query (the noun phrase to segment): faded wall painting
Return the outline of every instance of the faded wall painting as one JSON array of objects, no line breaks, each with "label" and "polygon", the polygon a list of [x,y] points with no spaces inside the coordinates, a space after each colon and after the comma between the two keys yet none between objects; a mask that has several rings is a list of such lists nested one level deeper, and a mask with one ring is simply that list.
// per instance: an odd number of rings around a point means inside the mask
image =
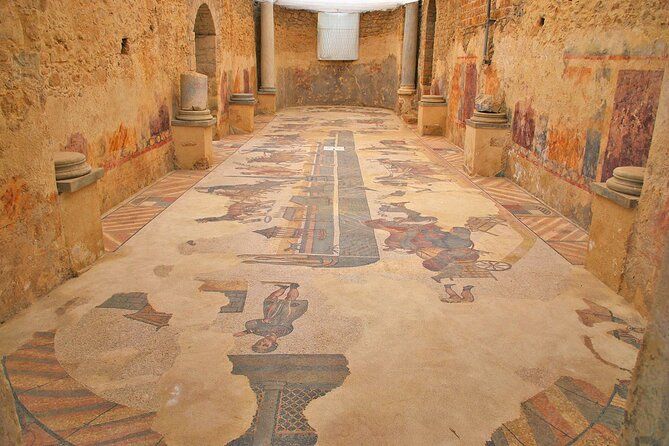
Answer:
[{"label": "faded wall painting", "polygon": [[612,176],[614,168],[627,165],[636,166],[644,166],[647,158],[651,143],[664,71],[621,70],[618,75],[618,82],[615,95],[608,139],[601,176],[602,180],[606,180]]}]

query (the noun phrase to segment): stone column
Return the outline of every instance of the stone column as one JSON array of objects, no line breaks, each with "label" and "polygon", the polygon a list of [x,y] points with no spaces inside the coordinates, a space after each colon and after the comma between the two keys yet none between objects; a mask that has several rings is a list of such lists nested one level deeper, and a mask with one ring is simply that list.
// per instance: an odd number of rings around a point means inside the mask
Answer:
[{"label": "stone column", "polygon": [[467,174],[488,177],[495,176],[504,169],[504,164],[507,150],[511,143],[511,135],[506,115],[502,110],[502,104],[496,102],[491,95],[479,95],[476,99],[474,115],[466,121],[464,145],[464,169]]},{"label": "stone column", "polygon": [[180,82],[180,108],[176,114],[176,118],[172,120],[172,133],[175,146],[175,156],[178,169],[206,169],[210,167],[213,159],[212,139],[213,135],[213,128],[216,123],[216,118],[212,117],[211,112],[208,108],[208,77],[204,74],[193,72],[181,73]]},{"label": "stone column", "polygon": [[588,251],[585,257],[585,268],[617,293],[622,294],[622,287],[626,266],[630,257],[629,247],[637,217],[637,207],[642,190],[646,169],[642,167],[623,166],[613,169],[613,176],[604,183],[590,183],[590,189],[593,194],[592,199],[592,215]]},{"label": "stone column", "polygon": [[75,152],[55,152],[54,157],[55,174],[61,218],[61,228],[73,271],[80,272],[84,270],[96,260],[104,254],[104,247],[100,210],[98,204],[98,187],[97,182],[103,175],[105,171],[101,168],[93,168],[86,162],[86,158],[83,154]]},{"label": "stone column", "polygon": [[405,15],[403,41],[401,81],[400,85],[399,94],[409,95],[415,92],[417,52],[418,16],[418,2],[405,4]]},{"label": "stone column", "polygon": [[275,52],[274,45],[274,15],[273,11],[274,5],[274,0],[266,0],[260,3],[261,13],[261,59],[260,64],[261,72],[260,87],[258,93],[258,113],[263,114],[273,114],[276,110],[275,62],[274,61]]},{"label": "stone column", "polygon": [[260,3],[261,11],[261,85],[260,92],[272,92],[276,91],[275,84],[275,68],[274,57],[275,53],[274,44],[274,16],[273,12],[274,0],[267,0]]},{"label": "stone column", "polygon": [[436,95],[422,94],[418,107],[418,131],[420,135],[444,135],[444,129],[447,116],[447,104],[442,95]]},{"label": "stone column", "polygon": [[254,118],[256,105],[256,101],[252,93],[233,93],[230,98],[229,103],[229,109],[228,113],[230,128],[230,132],[233,134],[239,134],[252,133],[254,130]]}]

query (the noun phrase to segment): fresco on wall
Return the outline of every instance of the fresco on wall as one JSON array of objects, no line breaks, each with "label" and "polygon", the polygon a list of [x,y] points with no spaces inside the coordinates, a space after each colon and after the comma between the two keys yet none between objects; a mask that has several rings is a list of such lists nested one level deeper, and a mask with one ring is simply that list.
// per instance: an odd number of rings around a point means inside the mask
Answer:
[{"label": "fresco on wall", "polygon": [[535,113],[533,108],[531,99],[517,102],[515,106],[512,127],[512,136],[515,143],[526,149],[530,150],[534,139],[535,127]]},{"label": "fresco on wall", "polygon": [[160,107],[156,116],[152,117],[149,122],[150,134],[153,137],[159,136],[162,133],[170,130],[170,116],[169,109],[166,104],[160,105]]},{"label": "fresco on wall", "polygon": [[88,157],[89,146],[88,142],[83,134],[78,132],[70,135],[62,151],[69,151],[81,153]]},{"label": "fresco on wall", "polygon": [[[644,166],[650,148],[664,71],[660,69],[650,70],[635,70],[625,69],[632,59],[627,55],[593,54],[575,54],[564,52],[565,65],[562,78],[570,82],[574,89],[574,95],[588,95],[592,97],[587,119],[578,121],[566,116],[556,117],[547,110],[537,110],[531,96],[515,102],[512,126],[512,139],[515,145],[510,154],[520,156],[545,169],[563,181],[589,192],[589,182],[604,181],[612,176],[613,169],[622,165]],[[576,193],[577,200],[567,200],[559,194],[556,186],[549,182],[541,189],[542,197],[568,216],[586,227],[590,220],[590,209],[587,195]],[[540,171],[526,170],[518,164],[513,164],[518,179],[531,189],[536,189],[536,178]],[[644,62],[652,66],[657,64],[654,58],[640,57]],[[607,61],[605,66],[600,66],[603,60]],[[597,93],[589,93],[594,87]],[[598,64],[596,68],[590,64]]]},{"label": "fresco on wall", "polygon": [[588,129],[586,132],[586,138],[582,171],[583,176],[591,180],[596,178],[598,164],[600,152],[601,136],[601,132],[595,129]]},{"label": "fresco on wall", "polygon": [[584,143],[582,136],[583,134],[582,130],[568,126],[569,125],[557,120],[548,130],[547,139],[547,158],[563,167],[572,171],[579,171],[582,162]]},{"label": "fresco on wall", "polygon": [[601,178],[605,180],[611,177],[616,167],[628,165],[644,167],[650,148],[664,71],[621,70],[618,74],[618,82],[614,99],[613,109]]},{"label": "fresco on wall", "polygon": [[101,163],[105,170],[111,170],[139,156],[164,146],[172,141],[169,110],[166,104],[162,104],[154,115],[149,118],[148,129],[141,129],[129,128],[125,124],[121,123],[114,133],[104,142],[100,149],[100,154],[101,160],[95,163],[98,165]]},{"label": "fresco on wall", "polygon": [[472,62],[468,62],[463,64],[464,75],[461,79],[461,85],[462,97],[461,95],[458,111],[458,119],[463,123],[473,115],[477,86],[477,64]]},{"label": "fresco on wall", "polygon": [[279,78],[284,80],[284,86],[279,98],[284,106],[310,105],[315,104],[342,105],[348,104],[394,109],[397,96],[397,90],[399,86],[398,69],[398,63],[395,56],[389,56],[381,62],[345,64],[330,62],[320,62],[311,65],[306,69],[297,67],[280,69]]}]

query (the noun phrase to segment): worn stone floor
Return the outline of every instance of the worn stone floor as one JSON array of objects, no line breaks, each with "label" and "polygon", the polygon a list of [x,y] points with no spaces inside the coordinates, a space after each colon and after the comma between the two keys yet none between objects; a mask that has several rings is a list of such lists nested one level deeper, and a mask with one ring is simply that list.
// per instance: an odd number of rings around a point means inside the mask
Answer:
[{"label": "worn stone floor", "polygon": [[[418,136],[388,110],[344,107],[306,107],[285,109],[245,143],[219,156],[222,163],[198,177],[178,173],[128,201],[106,227],[108,254],[80,277],[70,280],[0,328],[0,351],[5,377],[13,393],[26,444],[312,445],[501,445],[614,444],[624,412],[627,385],[645,323],[622,299],[579,266],[588,234],[505,179],[468,178],[460,171],[458,150]],[[125,206],[161,207],[148,217]],[[133,226],[133,213],[144,222]]]}]

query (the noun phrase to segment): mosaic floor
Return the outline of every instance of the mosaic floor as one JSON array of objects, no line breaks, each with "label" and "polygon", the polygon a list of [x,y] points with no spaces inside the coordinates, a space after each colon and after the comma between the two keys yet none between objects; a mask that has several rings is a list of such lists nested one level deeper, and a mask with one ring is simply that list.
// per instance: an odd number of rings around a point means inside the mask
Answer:
[{"label": "mosaic floor", "polygon": [[13,392],[26,444],[267,445],[613,445],[624,413],[627,384],[643,333],[644,322],[624,301],[580,267],[586,233],[505,179],[469,179],[460,171],[461,152],[435,139],[420,138],[388,110],[338,107],[309,107],[284,110],[247,141],[223,140],[218,150],[221,163],[205,173],[175,172],[145,190],[104,218],[109,253],[84,274],[65,283],[0,329],[3,376]]},{"label": "mosaic floor", "polygon": [[[106,213],[102,220],[105,252],[113,252],[189,189],[208,174],[251,138],[253,134],[242,134],[238,135],[229,135],[218,141],[213,141],[213,150],[214,158],[211,168],[204,170],[174,170],[153,184],[144,189],[130,199]],[[260,131],[274,116],[258,115],[255,120],[254,129],[254,134]]]},{"label": "mosaic floor", "polygon": [[[574,265],[583,265],[588,243],[588,235],[584,230],[506,178],[485,178],[480,177],[472,179],[474,183],[486,192],[490,198],[511,212],[515,217],[567,260]],[[445,160],[456,169],[463,171],[464,156],[462,150],[449,142],[445,137],[437,136],[425,136],[420,139],[427,147]]]}]

